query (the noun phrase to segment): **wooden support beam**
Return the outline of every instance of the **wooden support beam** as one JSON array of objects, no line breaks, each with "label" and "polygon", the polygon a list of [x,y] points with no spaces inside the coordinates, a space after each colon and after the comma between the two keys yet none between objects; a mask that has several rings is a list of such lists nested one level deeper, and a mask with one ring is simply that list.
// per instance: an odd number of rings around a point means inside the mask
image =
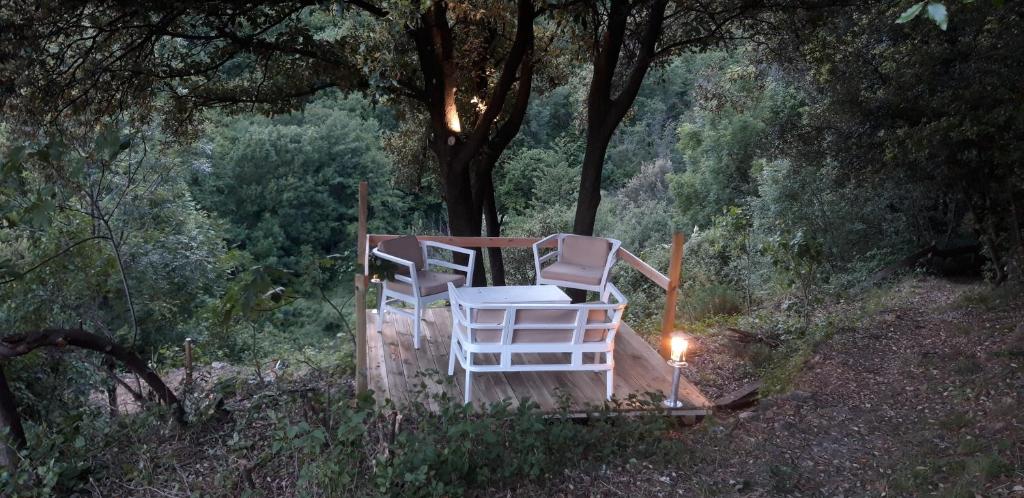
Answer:
[{"label": "wooden support beam", "polygon": [[[527,249],[542,238],[538,237],[471,237],[447,236],[417,235],[417,239],[443,243],[468,248],[520,248]],[[668,291],[670,279],[629,251],[620,247],[617,254],[621,260],[642,274],[661,288]],[[393,234],[367,234],[365,243],[373,247],[382,241],[393,239],[402,236]],[[557,241],[551,240],[544,246],[551,248],[556,247]]]},{"label": "wooden support beam", "polygon": [[357,264],[363,266],[363,273],[368,275],[368,259],[367,255],[369,243],[367,233],[368,211],[368,182],[364,180],[360,182],[359,187],[358,212],[357,252],[358,261]]},{"label": "wooden support beam", "polygon": [[685,242],[684,235],[680,232],[675,232],[673,236],[669,261],[668,284],[666,288],[666,297],[662,319],[661,330],[661,350],[662,356],[668,358],[670,351],[670,337],[675,327],[676,302],[681,273],[684,246]]},{"label": "wooden support beam", "polygon": [[[445,236],[417,235],[418,240],[439,242],[466,248],[529,248],[541,238],[539,237],[479,237]],[[369,234],[368,239],[369,245],[375,245],[381,241],[388,240],[400,237],[402,235],[386,234]],[[552,242],[544,247],[555,247],[557,241],[551,241]]]},{"label": "wooden support beam", "polygon": [[618,257],[624,262],[628,264],[664,290],[668,290],[669,284],[669,277],[662,274],[638,257],[627,250],[620,247],[618,251]]},{"label": "wooden support beam", "polygon": [[366,294],[369,281],[369,277],[363,274],[354,274],[356,328],[355,332],[356,336],[356,393],[361,394],[367,392],[367,347],[366,330],[367,326],[366,319]]}]

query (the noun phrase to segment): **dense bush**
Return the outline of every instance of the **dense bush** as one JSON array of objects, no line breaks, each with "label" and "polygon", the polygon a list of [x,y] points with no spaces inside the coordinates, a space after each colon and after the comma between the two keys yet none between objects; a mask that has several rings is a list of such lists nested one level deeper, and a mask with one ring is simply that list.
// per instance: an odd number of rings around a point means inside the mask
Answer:
[{"label": "dense bush", "polygon": [[[612,459],[669,457],[684,449],[679,442],[662,437],[673,421],[656,415],[637,418],[595,417],[584,426],[567,417],[546,417],[531,402],[512,409],[508,404],[494,404],[479,412],[452,399],[422,394],[401,415],[386,408],[374,408],[372,399],[362,398],[355,404],[344,401],[326,407],[327,413],[297,419],[272,415],[274,430],[271,449],[275,457],[298,458],[301,494],[313,495],[357,494],[391,496],[460,496],[487,489],[500,489],[525,480],[540,482],[558,477],[565,470],[590,468]],[[427,410],[427,402],[440,407],[436,414]]]}]

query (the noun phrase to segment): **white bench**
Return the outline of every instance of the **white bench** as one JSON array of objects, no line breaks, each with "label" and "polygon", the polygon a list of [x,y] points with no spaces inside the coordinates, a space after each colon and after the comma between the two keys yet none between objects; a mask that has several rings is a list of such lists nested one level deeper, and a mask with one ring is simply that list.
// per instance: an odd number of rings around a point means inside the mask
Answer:
[{"label": "white bench", "polygon": [[[604,371],[606,375],[606,399],[611,399],[613,393],[614,341],[627,302],[621,292],[609,282],[600,296],[602,302],[577,304],[561,303],[489,303],[472,300],[471,294],[449,283],[448,296],[451,303],[453,325],[448,375],[453,376],[456,358],[465,371],[464,403],[470,403],[472,396],[472,378],[474,373],[501,372],[574,371]],[[523,355],[530,355],[528,363]]]}]

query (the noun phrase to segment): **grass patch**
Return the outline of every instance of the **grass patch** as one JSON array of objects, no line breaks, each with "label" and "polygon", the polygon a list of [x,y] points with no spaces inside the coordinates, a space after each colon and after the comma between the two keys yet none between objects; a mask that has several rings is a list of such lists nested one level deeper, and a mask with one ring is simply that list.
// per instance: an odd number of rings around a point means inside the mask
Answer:
[{"label": "grass patch", "polygon": [[948,431],[959,431],[973,424],[973,420],[969,414],[964,412],[954,412],[938,421],[938,426],[942,429]]},{"label": "grass patch", "polygon": [[995,311],[1004,309],[1009,307],[1018,300],[1022,292],[1024,292],[1024,286],[1008,284],[995,287],[988,287],[977,290],[978,291],[967,292],[960,296],[953,304],[953,308],[979,308],[985,311]]},{"label": "grass patch", "polygon": [[760,372],[764,385],[764,391],[769,394],[788,391],[808,360],[813,356],[819,346],[830,338],[838,330],[837,321],[833,316],[813,324],[804,328],[799,320],[789,322],[790,329],[779,334],[783,339],[781,348],[771,349],[763,345],[756,345],[751,348],[751,364]]},{"label": "grass patch", "polygon": [[724,316],[736,315],[744,311],[743,299],[739,292],[729,286],[721,285],[710,285],[693,289],[683,289],[681,303],[681,315],[691,322],[702,322],[708,320],[715,321]]},{"label": "grass patch", "polygon": [[[1001,444],[993,446],[991,443],[972,438],[965,438],[959,443],[956,454],[948,455],[941,449],[933,445],[925,445],[918,453],[916,457],[908,461],[906,465],[896,469],[888,484],[897,496],[917,496],[926,494],[954,498],[972,498],[976,496],[987,496],[986,487],[997,480],[1014,473],[1014,466],[1003,456],[1009,446]],[[962,422],[962,417],[958,415],[954,418]]]},{"label": "grass patch", "polygon": [[960,357],[952,364],[951,369],[955,375],[964,377],[976,375],[980,373],[984,370],[983,366],[975,357]]}]

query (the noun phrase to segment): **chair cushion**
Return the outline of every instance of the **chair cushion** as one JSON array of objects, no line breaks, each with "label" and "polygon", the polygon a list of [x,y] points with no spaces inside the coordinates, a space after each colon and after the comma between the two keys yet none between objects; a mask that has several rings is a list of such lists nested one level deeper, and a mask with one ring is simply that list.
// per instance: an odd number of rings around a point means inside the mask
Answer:
[{"label": "chair cushion", "polygon": [[[570,309],[530,309],[517,311],[515,324],[525,325],[534,324],[565,324],[567,328],[537,329],[522,329],[514,330],[512,344],[557,343],[567,343],[571,341],[577,311]],[[475,310],[475,323],[480,324],[501,324],[504,316],[503,310]],[[496,343],[500,341],[502,331],[494,329],[475,329],[475,341],[479,343]],[[589,311],[587,324],[606,323],[610,322],[607,311],[599,309]],[[583,342],[597,342],[605,340],[607,329],[593,329],[585,331]]]},{"label": "chair cushion", "polygon": [[611,242],[604,238],[574,235],[567,235],[563,240],[559,261],[586,267],[599,267],[602,272],[607,263],[612,246]]},{"label": "chair cushion", "polygon": [[572,282],[585,285],[600,285],[602,279],[604,275],[604,266],[587,266],[571,263],[564,261],[558,261],[546,267],[541,269],[541,277],[545,279]]},{"label": "chair cushion", "polygon": [[[447,291],[447,285],[450,281],[457,287],[465,286],[466,280],[465,276],[451,273],[445,273],[423,270],[417,272],[418,281],[420,288],[420,296],[428,296],[442,293]],[[413,295],[412,286],[405,282],[389,280],[386,283],[389,289],[406,295]]]},{"label": "chair cushion", "polygon": [[[414,235],[408,235],[392,239],[383,241],[378,244],[378,248],[381,252],[409,261],[413,262],[417,269],[422,269],[425,267],[422,250],[418,240]],[[404,267],[397,267],[396,272],[407,276],[408,272]]]}]

